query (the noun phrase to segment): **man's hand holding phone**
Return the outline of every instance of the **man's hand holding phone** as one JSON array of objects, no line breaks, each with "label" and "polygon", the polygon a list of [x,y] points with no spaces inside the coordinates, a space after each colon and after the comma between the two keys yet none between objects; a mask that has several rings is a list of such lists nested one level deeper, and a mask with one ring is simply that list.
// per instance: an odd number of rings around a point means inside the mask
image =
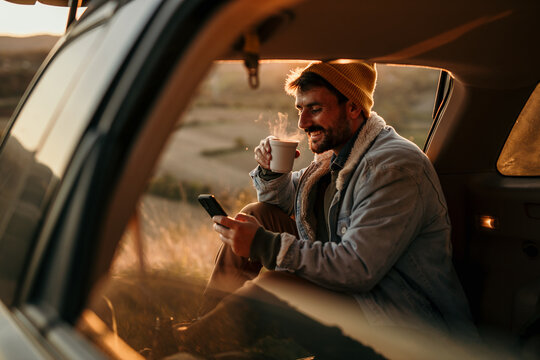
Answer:
[{"label": "man's hand holding phone", "polygon": [[234,253],[239,256],[245,257],[249,257],[252,242],[257,231],[261,226],[255,217],[242,213],[238,213],[234,219],[224,216],[215,216],[211,219],[215,222],[214,229],[220,235],[220,239],[226,244],[230,245]]},{"label": "man's hand holding phone", "polygon": [[260,225],[256,218],[252,216],[240,213],[236,215],[234,219],[227,216],[227,214],[212,194],[200,194],[198,200],[215,222],[214,229],[220,235],[220,239],[225,243],[231,246],[233,252],[237,255],[245,257],[249,257],[251,245],[255,235]]}]

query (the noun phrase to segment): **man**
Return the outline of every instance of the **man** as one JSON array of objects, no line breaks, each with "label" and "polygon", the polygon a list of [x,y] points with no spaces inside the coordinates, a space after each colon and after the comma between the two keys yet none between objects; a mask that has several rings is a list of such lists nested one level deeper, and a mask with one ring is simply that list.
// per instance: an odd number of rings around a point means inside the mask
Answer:
[{"label": "man", "polygon": [[215,230],[225,244],[220,253],[209,286],[209,291],[233,292],[246,281],[256,276],[262,266],[271,270],[290,272],[324,288],[353,294],[369,324],[420,327],[426,324],[464,335],[474,334],[467,303],[451,262],[450,226],[445,200],[435,171],[426,155],[412,143],[398,135],[379,115],[371,111],[376,78],[375,66],[364,62],[315,62],[289,76],[286,83],[286,92],[295,96],[299,117],[298,126],[307,133],[310,148],[316,155],[312,164],[301,171],[284,174],[271,173],[269,165],[272,152],[267,138],[254,150],[258,167],[251,173],[260,203],[247,208],[235,218],[215,217]]},{"label": "man", "polygon": [[[207,355],[238,350],[253,344],[259,339],[271,337],[293,339],[310,353],[323,358],[381,358],[373,350],[331,326],[326,326],[304,314],[294,305],[272,293],[262,283],[271,276],[286,272],[317,285],[310,288],[327,289],[343,293],[338,302],[359,310],[349,314],[359,326],[405,328],[431,332],[433,328],[475,341],[477,334],[471,321],[467,302],[451,263],[450,227],[446,204],[436,173],[427,157],[416,145],[401,137],[378,115],[371,111],[376,77],[375,66],[364,62],[315,62],[289,76],[285,91],[295,96],[299,117],[298,126],[306,132],[315,159],[307,168],[286,174],[272,173],[269,165],[272,153],[268,137],[255,148],[256,168],[250,173],[260,202],[246,206],[235,218],[216,216],[214,228],[224,244],[221,249],[205,294],[206,303],[202,307],[202,317],[177,333],[183,348]],[[275,272],[259,276],[262,267]],[[295,281],[297,285],[306,290],[305,283]],[[283,274],[278,281],[289,281]],[[332,303],[318,304],[332,308]]]}]

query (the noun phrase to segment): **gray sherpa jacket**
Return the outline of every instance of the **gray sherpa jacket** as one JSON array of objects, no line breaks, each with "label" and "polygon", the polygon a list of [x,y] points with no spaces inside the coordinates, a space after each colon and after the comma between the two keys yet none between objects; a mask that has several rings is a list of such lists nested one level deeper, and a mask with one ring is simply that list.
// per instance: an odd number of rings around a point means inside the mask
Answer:
[{"label": "gray sherpa jacket", "polygon": [[[453,267],[451,259],[450,226],[445,199],[436,173],[430,161],[416,145],[398,135],[380,116],[373,111],[359,134],[344,168],[339,173],[336,184],[337,190],[329,208],[330,241],[323,243],[315,238],[314,212],[312,208],[315,200],[314,187],[318,180],[330,170],[332,151],[321,154],[307,168],[269,180],[261,179],[259,167],[250,173],[257,191],[259,201],[277,205],[289,214],[295,214],[299,238],[287,233],[281,234],[275,270],[290,272],[326,288],[352,294],[357,300],[366,319],[373,325],[390,325],[413,326],[426,323],[471,336],[475,333],[466,299]],[[422,322],[410,322],[413,318]]]}]

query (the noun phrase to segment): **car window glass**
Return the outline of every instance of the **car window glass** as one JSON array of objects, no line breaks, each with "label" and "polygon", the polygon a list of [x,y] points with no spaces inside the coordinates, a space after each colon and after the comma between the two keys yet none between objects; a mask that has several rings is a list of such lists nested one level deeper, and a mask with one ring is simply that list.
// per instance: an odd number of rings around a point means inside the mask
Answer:
[{"label": "car window glass", "polygon": [[540,83],[532,93],[520,114],[506,142],[498,160],[497,165],[498,170],[504,175],[511,176],[540,176],[540,135],[540,102]]},{"label": "car window glass", "polygon": [[5,302],[13,294],[15,283],[24,264],[26,255],[30,248],[34,230],[41,216],[47,193],[57,184],[58,177],[54,176],[50,168],[36,160],[35,154],[39,149],[41,141],[56,118],[57,109],[62,105],[65,97],[79,77],[80,66],[89,59],[92,49],[99,37],[99,29],[94,29],[68,45],[56,55],[43,74],[40,80],[32,91],[23,108],[15,121],[10,135],[0,153],[0,172],[2,176],[0,183],[0,252],[0,295]]},{"label": "car window glass", "polygon": [[[89,124],[92,115],[97,108],[104,94],[125,58],[125,54],[130,50],[141,28],[147,22],[147,18],[152,12],[147,10],[157,7],[156,1],[140,1],[125,3],[103,29],[107,34],[96,50],[92,61],[86,67],[79,82],[73,88],[72,95],[62,108],[58,111],[57,120],[51,129],[37,156],[38,160],[50,167],[57,176],[62,176],[80,139],[83,132]],[[107,6],[102,6],[104,11]]]},{"label": "car window glass", "polygon": [[[194,99],[171,136],[132,220],[128,226],[118,248],[107,280],[94,290],[92,299],[79,324],[79,329],[109,354],[113,353],[119,358],[128,348],[146,358],[156,358],[166,353],[179,351],[170,330],[198,317],[205,303],[204,290],[211,273],[220,244],[219,236],[213,231],[211,218],[197,202],[197,196],[202,193],[213,193],[229,215],[234,216],[244,205],[257,200],[248,172],[255,167],[253,151],[261,139],[278,130],[289,135],[298,135],[301,139],[299,147],[301,154],[293,166],[297,170],[307,166],[313,159],[304,134],[297,132],[297,114],[293,98],[285,94],[283,86],[287,73],[300,65],[284,63],[262,63],[261,68],[260,88],[254,91],[249,88],[246,72],[241,63],[216,63],[197,91]],[[432,122],[431,115],[439,71],[426,69],[379,66],[379,79],[374,110],[378,112],[404,136],[414,141],[422,148]],[[301,358],[311,354],[302,344],[302,339],[276,339],[271,336],[256,346],[271,358]],[[298,329],[318,328],[337,344],[343,340],[339,331],[333,332],[320,324],[298,317]],[[112,347],[106,336],[119,336],[118,343]]]},{"label": "car window glass", "polygon": [[36,85],[18,117],[0,156],[0,172],[5,175],[0,182],[0,248],[5,250],[0,252],[0,296],[8,304],[15,290],[17,280],[33,245],[34,234],[58,182],[63,176],[84,131],[88,126],[93,115],[128,53],[159,2],[154,1],[125,2],[110,20],[89,28],[72,39],[54,59]]},{"label": "car window glass", "polygon": [[88,62],[92,50],[101,31],[95,30],[87,33],[77,40],[73,42],[57,54],[33,89],[23,108],[19,114],[11,131],[24,147],[30,151],[35,151],[47,129],[50,122],[55,119],[54,114],[61,106],[70,90],[79,79],[81,66],[84,62]]},{"label": "car window glass", "polygon": [[9,127],[9,121],[29,84],[35,76],[41,65],[58,39],[56,36],[51,35],[49,36],[44,36],[39,49],[33,47],[34,43],[28,38],[12,38],[15,44],[19,44],[25,50],[17,50],[16,46],[14,51],[4,50],[0,60],[0,143],[2,143]]}]

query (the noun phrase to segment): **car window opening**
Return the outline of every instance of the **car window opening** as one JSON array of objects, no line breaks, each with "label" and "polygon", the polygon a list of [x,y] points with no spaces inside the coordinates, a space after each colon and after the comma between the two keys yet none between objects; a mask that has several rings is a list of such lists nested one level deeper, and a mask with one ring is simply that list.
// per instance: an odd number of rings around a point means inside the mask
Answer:
[{"label": "car window opening", "polygon": [[[259,140],[271,132],[298,136],[301,155],[294,163],[295,170],[307,166],[313,159],[303,131],[298,131],[294,99],[283,92],[283,80],[288,72],[304,64],[272,61],[260,63],[260,86],[254,91],[246,82],[244,63],[236,62],[216,62],[198,89],[197,94],[169,142],[135,214],[126,230],[111,268],[111,276],[108,282],[96,295],[88,310],[100,317],[105,324],[111,325],[111,310],[104,297],[111,300],[117,318],[118,336],[137,352],[157,346],[169,346],[165,343],[156,345],[137,335],[155,327],[157,319],[174,319],[173,323],[181,323],[197,317],[203,290],[211,273],[220,242],[212,228],[210,219],[197,202],[197,194],[213,192],[230,214],[240,211],[243,205],[256,200],[248,173],[255,165],[253,150]],[[388,121],[406,137],[422,146],[432,122],[431,113],[439,74],[437,70],[419,68],[378,65],[379,77],[376,93],[375,109],[387,114]],[[300,345],[280,343],[299,357],[309,355]]]},{"label": "car window opening", "polygon": [[537,135],[540,134],[540,84],[538,84],[530,96],[518,117],[514,125],[499,157],[497,164],[497,168],[501,174],[508,176],[540,176],[540,137]]}]

